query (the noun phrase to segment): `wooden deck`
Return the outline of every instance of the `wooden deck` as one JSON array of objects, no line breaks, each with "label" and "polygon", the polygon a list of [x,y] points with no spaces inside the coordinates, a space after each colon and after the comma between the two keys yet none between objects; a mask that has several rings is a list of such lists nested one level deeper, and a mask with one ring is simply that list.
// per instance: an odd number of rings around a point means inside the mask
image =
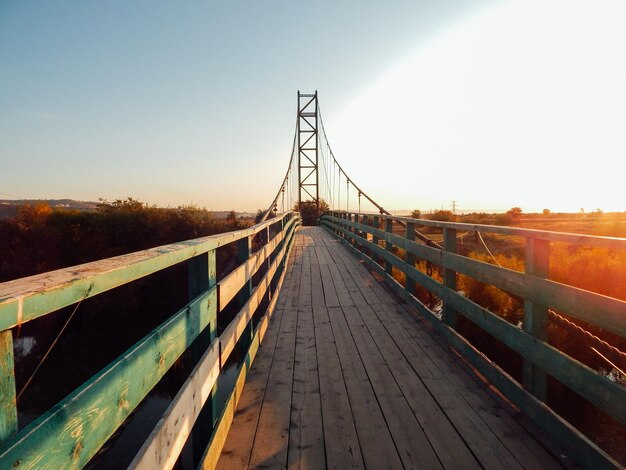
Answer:
[{"label": "wooden deck", "polygon": [[513,418],[513,413],[449,351],[407,307],[389,294],[363,266],[322,227],[306,227],[299,230],[289,261],[285,280],[272,321],[249,375],[218,465],[221,469],[266,468],[359,468],[382,469],[411,468],[558,468],[561,464]]}]

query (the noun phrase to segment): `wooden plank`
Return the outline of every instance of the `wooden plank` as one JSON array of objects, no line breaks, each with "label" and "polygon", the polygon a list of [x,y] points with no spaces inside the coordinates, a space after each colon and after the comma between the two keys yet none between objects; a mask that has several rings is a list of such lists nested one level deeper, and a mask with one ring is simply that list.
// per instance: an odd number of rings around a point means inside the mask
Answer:
[{"label": "wooden plank", "polygon": [[332,282],[332,289],[335,293],[337,297],[337,302],[339,306],[350,306],[354,305],[352,298],[339,272],[339,267],[341,263],[334,260],[331,253],[334,249],[330,246],[327,251],[322,250],[321,254],[326,260],[328,268],[328,273]]},{"label": "wooden plank", "polygon": [[[307,240],[309,240],[308,244],[303,247],[302,258],[303,265],[299,296],[297,304],[298,308],[303,307],[312,308],[312,298],[313,294],[312,289],[311,264],[311,255],[312,247],[311,249],[312,241],[310,235],[305,235]],[[306,234],[308,232],[302,231]]]},{"label": "wooden plank", "polygon": [[319,308],[313,311],[314,326],[319,374],[324,437],[327,468],[341,470],[345,469],[364,468],[364,463],[347,392],[338,356],[335,340],[328,317],[329,311],[336,310]]},{"label": "wooden plank", "polygon": [[[549,453],[496,402],[491,395],[486,393],[477,376],[471,371],[461,367],[457,356],[452,354],[449,345],[438,343],[428,331],[399,304],[386,304],[374,308],[382,323],[397,341],[403,341],[403,337],[412,339],[403,353],[414,369],[423,368],[420,374],[425,384],[447,410],[446,398],[451,397],[461,401],[460,409],[471,423],[470,430],[464,433],[469,446],[493,445],[492,440],[496,439],[503,443],[525,468],[535,469],[542,468],[555,468],[559,466],[554,456]],[[438,388],[455,392],[444,395]],[[453,422],[457,418],[450,416]],[[520,412],[515,408],[515,414]],[[476,439],[480,442],[471,442]]]},{"label": "wooden plank", "polygon": [[[616,461],[541,402],[527,392],[505,372],[478,351],[463,338],[444,324],[416,299],[408,294],[405,289],[392,278],[388,277],[381,267],[373,263],[372,268],[385,279],[386,284],[419,311],[420,315],[425,319],[480,373],[484,376],[512,402],[526,413],[528,417],[584,466],[590,468],[621,468]],[[366,256],[355,250],[352,252],[366,261]]]},{"label": "wooden plank", "polygon": [[205,353],[179,391],[128,468],[133,468],[150,470],[158,468],[163,469],[169,469],[173,468],[203,406],[212,394],[213,388],[220,372],[219,353],[219,341],[214,341],[211,346]]},{"label": "wooden plank", "polygon": [[164,322],[112,363],[20,432],[13,435],[0,446],[0,462],[17,465],[56,468],[83,467],[168,370],[178,357],[187,349],[202,330],[215,318],[217,288],[213,288]]},{"label": "wooden plank", "polygon": [[426,435],[424,427],[420,424],[407,402],[392,373],[359,315],[357,307],[343,307],[341,312],[331,310],[330,315],[345,314],[345,318],[364,365],[380,406],[405,468],[441,468],[441,464]]},{"label": "wooden plank", "polygon": [[[291,403],[297,317],[297,310],[286,310],[283,314],[275,350],[274,358],[270,370],[251,454],[249,466],[255,468],[260,466],[273,467],[285,467],[287,463],[289,436]],[[307,267],[305,259],[302,269],[306,271]]]},{"label": "wooden plank", "polygon": [[[356,279],[369,291],[376,295],[380,301],[371,304],[373,310],[401,350],[404,356],[442,407],[453,423],[457,423],[459,419],[470,421],[469,427],[461,424],[455,424],[456,429],[466,429],[464,436],[469,446],[481,448],[486,445],[493,445],[494,438],[501,441],[526,468],[554,468],[558,463],[489,395],[485,394],[482,387],[476,382],[477,378],[470,378],[469,372],[459,366],[458,359],[438,343],[395,301],[388,294],[365,268],[357,264],[348,271]],[[345,250],[337,250],[337,256],[352,264],[355,258]],[[458,400],[457,410],[448,411]],[[455,389],[457,393],[450,393],[450,389]]]},{"label": "wooden plank", "polygon": [[313,469],[326,467],[326,460],[324,448],[323,430],[320,389],[312,309],[303,308],[298,310],[292,397],[291,406],[287,468],[292,469],[309,468]]},{"label": "wooden plank", "polygon": [[370,468],[387,468],[394,469],[403,467],[392,437],[361,359],[343,314],[339,309],[329,309],[332,314],[328,317],[325,310],[319,311],[323,321],[330,319],[331,326],[336,340],[336,345],[358,437],[361,445],[365,467]]},{"label": "wooden plank", "polygon": [[284,214],[280,216],[247,229],[195,239],[167,245],[36,275],[0,284],[0,332],[80,301],[151,274],[217,248],[254,234],[289,214]]},{"label": "wooden plank", "polygon": [[12,332],[9,330],[0,332],[0,443],[18,430],[15,380]]},{"label": "wooden plank", "polygon": [[320,263],[317,254],[317,250],[320,243],[320,237],[315,237],[316,246],[309,248],[311,272],[312,306],[313,308],[324,307],[326,304],[320,269]]},{"label": "wooden plank", "polygon": [[360,307],[359,312],[388,363],[395,365],[391,369],[394,376],[406,396],[413,411],[425,430],[427,436],[445,467],[477,467],[482,466],[488,468],[523,468],[518,461],[498,439],[450,384],[446,375],[453,372],[448,369],[440,370],[427,368],[423,354],[403,332],[396,330],[393,338],[387,329],[393,326],[381,324],[380,317],[383,306],[375,306],[376,312],[370,307]]},{"label": "wooden plank", "polygon": [[316,247],[316,254],[319,262],[321,279],[324,292],[325,305],[328,307],[335,307],[340,305],[336,290],[331,278],[328,256],[329,245],[326,244],[322,247]]}]

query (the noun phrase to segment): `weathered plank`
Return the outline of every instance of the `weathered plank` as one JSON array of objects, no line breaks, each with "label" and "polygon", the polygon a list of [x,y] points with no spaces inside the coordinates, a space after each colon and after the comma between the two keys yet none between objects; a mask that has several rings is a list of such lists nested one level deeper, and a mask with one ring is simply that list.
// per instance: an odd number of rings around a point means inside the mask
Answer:
[{"label": "weathered plank", "polygon": [[328,317],[329,313],[327,309],[318,308],[313,313],[320,387],[324,438],[327,468],[340,470],[365,468],[347,392],[338,356],[335,340]]},{"label": "weathered plank", "polygon": [[250,467],[255,468],[265,466],[271,468],[286,466],[288,449],[292,389],[293,383],[293,369],[296,329],[297,315],[283,315],[277,340],[274,360],[271,366],[264,398],[257,426],[257,430],[250,458]]},{"label": "weathered plank", "polygon": [[441,468],[441,463],[425,433],[425,426],[418,421],[396,381],[388,365],[381,354],[375,342],[369,333],[358,312],[357,307],[344,307],[345,317],[371,383],[405,468]]},{"label": "weathered plank", "polygon": [[[521,428],[491,396],[486,394],[473,372],[460,368],[457,357],[450,353],[449,347],[444,348],[432,338],[414,318],[409,316],[402,306],[393,299],[364,267],[353,264],[353,268],[348,271],[366,290],[374,295],[370,305],[378,317],[382,326],[389,332],[407,360],[420,377],[457,429],[464,429],[463,434],[468,446],[479,449],[496,445],[498,440],[504,444],[525,468],[554,468],[557,464],[556,460],[530,436],[526,430]],[[354,257],[345,250],[336,250],[336,256],[348,264],[354,263]],[[480,458],[482,452],[473,451]]]},{"label": "weathered plank", "polygon": [[313,469],[326,467],[324,444],[320,389],[312,309],[303,308],[291,314],[298,313],[297,325],[291,406],[287,468],[292,469],[308,468]]},{"label": "weathered plank", "polygon": [[[329,317],[336,340],[336,345],[358,437],[359,441],[363,443],[362,448],[363,457],[366,468],[402,468],[402,463],[392,436],[379,405],[377,398],[342,312],[337,308],[333,308]],[[327,321],[326,310],[321,310],[316,313],[323,316],[322,321]]]}]

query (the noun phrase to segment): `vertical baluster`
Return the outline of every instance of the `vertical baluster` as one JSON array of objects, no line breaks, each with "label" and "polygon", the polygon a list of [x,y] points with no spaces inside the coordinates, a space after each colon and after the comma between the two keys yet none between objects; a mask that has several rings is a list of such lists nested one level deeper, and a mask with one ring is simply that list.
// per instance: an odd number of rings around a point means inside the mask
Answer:
[{"label": "vertical baluster", "polygon": [[[443,231],[444,240],[443,241],[443,247],[445,252],[456,253],[457,249],[457,230],[455,229],[446,227]],[[456,324],[457,312],[446,302],[444,302],[443,309],[443,318],[444,322],[453,328],[456,328]],[[443,278],[443,282],[446,287],[452,290],[456,290],[457,282],[455,271],[448,269],[444,269]]]},{"label": "vertical baluster", "polygon": [[16,392],[15,384],[14,367],[13,342],[11,330],[0,331],[0,442],[5,439],[13,433],[17,431],[17,423]]},{"label": "vertical baluster", "polygon": [[[389,234],[393,234],[393,219],[390,217],[385,217],[385,231]],[[386,237],[385,245],[386,251],[393,255],[393,246]],[[385,271],[391,276],[392,274],[392,265],[388,260],[386,263]]]},{"label": "vertical baluster", "polygon": [[[369,226],[371,225],[370,220],[370,216],[366,215],[363,216],[363,222],[362,220],[363,225]],[[372,257],[372,253],[371,249],[367,248],[364,248],[364,252],[367,256]],[[369,240],[369,237],[368,232],[363,232],[363,235],[366,240]]]},{"label": "vertical baluster", "polygon": [[[214,249],[206,253],[196,256],[188,261],[188,296],[190,301],[215,286],[217,281],[216,264],[216,253]],[[193,429],[192,437],[194,462],[198,463],[201,459],[218,417],[217,402],[217,384],[215,384],[210,396],[200,412]],[[198,361],[215,338],[217,331],[217,306],[210,303],[208,308],[215,309],[215,315],[211,315],[214,319],[196,339],[192,344],[191,353],[194,361]]]},{"label": "vertical baluster", "polygon": [[[409,278],[408,272],[409,271],[405,272],[406,278],[405,283],[405,287],[410,294],[415,295],[416,288],[416,284],[414,280]],[[415,240],[415,222],[407,222],[406,229],[406,239],[411,241]],[[406,250],[405,263],[414,268],[415,264],[415,255]]]},{"label": "vertical baluster", "polygon": [[[245,263],[250,257],[252,253],[252,236],[249,236],[236,241],[237,252],[236,257],[239,264]],[[244,284],[237,297],[239,308],[243,307],[250,298],[253,288],[252,278]],[[250,322],[247,327],[247,331],[243,333],[240,339],[241,351],[245,355],[253,337],[253,331],[252,322]]]},{"label": "vertical baluster", "polygon": [[[380,229],[380,220],[379,216],[373,216],[372,219],[372,224],[374,228],[379,229]],[[379,238],[375,235],[373,235],[372,241],[375,245],[379,246]],[[378,257],[373,251],[372,255],[372,259],[376,262],[378,262]]]},{"label": "vertical baluster", "polygon": [[[550,250],[549,241],[528,238],[526,242],[525,270],[526,274],[548,279],[549,273],[549,260]],[[546,306],[525,300],[524,330],[541,341],[547,341],[547,320],[548,310]],[[523,369],[523,381],[525,388],[542,401],[546,401],[547,389],[547,376],[545,372],[530,361],[525,359]]]}]

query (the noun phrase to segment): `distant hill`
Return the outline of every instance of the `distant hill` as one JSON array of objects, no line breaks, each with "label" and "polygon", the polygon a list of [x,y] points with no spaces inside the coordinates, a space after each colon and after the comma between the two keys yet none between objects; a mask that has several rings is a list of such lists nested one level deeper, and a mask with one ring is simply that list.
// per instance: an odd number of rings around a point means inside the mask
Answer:
[{"label": "distant hill", "polygon": [[20,207],[24,205],[32,205],[40,203],[44,203],[53,208],[65,208],[74,210],[87,211],[95,210],[97,203],[95,202],[83,201],[78,201],[70,199],[26,199],[22,200],[10,199],[0,199],[0,219],[5,218],[14,217],[18,212]]},{"label": "distant hill", "polygon": [[[21,200],[15,199],[0,199],[0,219],[13,217],[17,215],[20,207],[24,205],[32,205],[40,203],[44,203],[53,208],[64,208],[72,210],[87,211],[91,211],[97,208],[98,203],[89,201],[79,201],[71,199],[25,199]],[[215,219],[225,219],[231,211],[209,211]],[[244,218],[254,218],[255,213],[247,212],[237,212],[237,217]]]}]

